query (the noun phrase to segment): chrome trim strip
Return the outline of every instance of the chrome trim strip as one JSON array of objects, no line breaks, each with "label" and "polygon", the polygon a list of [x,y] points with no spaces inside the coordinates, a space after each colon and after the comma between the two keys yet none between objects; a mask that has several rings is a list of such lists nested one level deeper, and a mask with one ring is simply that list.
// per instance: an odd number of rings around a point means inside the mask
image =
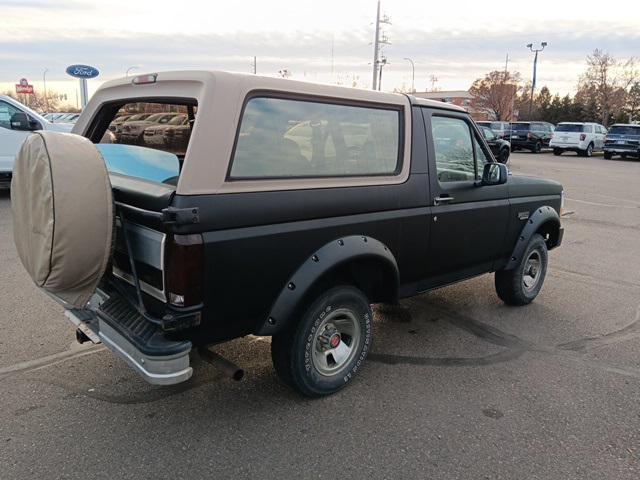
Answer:
[{"label": "chrome trim strip", "polygon": [[[166,296],[164,290],[160,290],[153,286],[141,280],[140,281],[140,289],[144,292],[161,301],[166,303]],[[128,273],[121,270],[114,265],[112,270],[114,276],[121,279],[125,281],[133,286],[136,286],[132,275]]]}]

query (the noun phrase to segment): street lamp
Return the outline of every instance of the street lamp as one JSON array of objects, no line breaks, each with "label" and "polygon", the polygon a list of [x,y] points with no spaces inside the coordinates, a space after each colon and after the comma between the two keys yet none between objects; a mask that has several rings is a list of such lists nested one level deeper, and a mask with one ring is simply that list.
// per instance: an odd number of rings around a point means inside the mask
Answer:
[{"label": "street lamp", "polygon": [[532,82],[531,95],[529,109],[529,120],[531,119],[533,103],[533,99],[536,83],[537,63],[538,53],[544,50],[547,45],[547,42],[542,42],[540,48],[534,48],[532,43],[526,45],[531,51],[535,53],[533,66],[533,77]]},{"label": "street lamp", "polygon": [[49,111],[49,106],[47,93],[46,84],[46,75],[49,70],[50,69],[46,68],[45,69],[43,73],[43,86],[45,102],[47,113],[51,113]]},{"label": "street lamp", "polygon": [[135,65],[128,67],[126,71],[125,76],[128,77],[130,71],[134,69],[138,69],[141,67],[138,65]]},{"label": "street lamp", "polygon": [[412,67],[412,83],[411,92],[412,94],[415,93],[415,67],[414,62],[411,58],[405,57],[404,56],[404,60],[406,60],[410,62]]}]

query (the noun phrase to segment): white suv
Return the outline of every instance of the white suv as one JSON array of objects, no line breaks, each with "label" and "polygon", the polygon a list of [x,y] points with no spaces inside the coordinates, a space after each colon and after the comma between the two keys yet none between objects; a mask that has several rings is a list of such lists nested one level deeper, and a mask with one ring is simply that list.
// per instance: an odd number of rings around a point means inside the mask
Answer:
[{"label": "white suv", "polygon": [[50,130],[68,132],[72,130],[73,124],[53,124],[40,115],[26,106],[6,95],[0,95],[0,188],[9,186],[11,179],[15,157],[25,138],[34,130]]},{"label": "white suv", "polygon": [[554,155],[560,155],[566,151],[573,151],[585,157],[590,157],[594,151],[602,151],[607,130],[604,126],[596,123],[574,122],[562,122],[557,125],[549,145],[553,150]]}]

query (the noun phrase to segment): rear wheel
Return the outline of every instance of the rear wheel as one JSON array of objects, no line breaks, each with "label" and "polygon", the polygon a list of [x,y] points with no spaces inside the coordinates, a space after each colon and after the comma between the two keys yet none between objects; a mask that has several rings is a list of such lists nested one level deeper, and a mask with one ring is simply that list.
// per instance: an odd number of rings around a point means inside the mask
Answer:
[{"label": "rear wheel", "polygon": [[362,366],[371,345],[372,329],[372,313],[368,300],[360,290],[351,286],[338,286],[327,291],[310,304],[299,320],[295,322],[286,330],[273,337],[271,350],[274,367],[281,380],[304,395],[311,397],[318,397],[335,393],[353,379]]},{"label": "rear wheel", "polygon": [[553,151],[553,153],[555,156],[559,156],[563,153],[562,149],[558,148],[554,148]]},{"label": "rear wheel", "polygon": [[610,160],[611,158],[612,160],[612,153],[608,152],[604,152],[604,159]]},{"label": "rear wheel", "polygon": [[531,303],[536,297],[541,290],[546,274],[548,259],[548,253],[546,244],[543,237],[539,234],[535,234],[531,239],[520,260],[516,267],[510,270],[500,270],[495,273],[495,285],[496,291],[500,299],[508,305],[521,306]]}]

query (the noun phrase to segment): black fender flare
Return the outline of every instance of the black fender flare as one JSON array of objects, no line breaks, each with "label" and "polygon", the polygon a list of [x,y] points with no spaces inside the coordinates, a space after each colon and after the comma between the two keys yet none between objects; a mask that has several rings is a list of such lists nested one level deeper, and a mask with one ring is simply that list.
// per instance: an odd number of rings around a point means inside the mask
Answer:
[{"label": "black fender flare", "polygon": [[509,260],[504,269],[509,270],[515,268],[523,255],[530,240],[542,225],[548,222],[555,223],[560,229],[560,218],[558,213],[552,206],[542,206],[536,208],[530,215],[518,238]]},{"label": "black fender flare", "polygon": [[393,284],[390,296],[394,301],[398,299],[399,273],[397,262],[391,250],[380,241],[371,237],[359,235],[353,235],[333,240],[319,249],[301,264],[285,285],[270,309],[269,315],[257,330],[257,335],[272,335],[286,328],[291,320],[294,312],[304,299],[306,295],[315,285],[320,278],[335,268],[355,260],[374,259],[383,263],[393,274]]}]

